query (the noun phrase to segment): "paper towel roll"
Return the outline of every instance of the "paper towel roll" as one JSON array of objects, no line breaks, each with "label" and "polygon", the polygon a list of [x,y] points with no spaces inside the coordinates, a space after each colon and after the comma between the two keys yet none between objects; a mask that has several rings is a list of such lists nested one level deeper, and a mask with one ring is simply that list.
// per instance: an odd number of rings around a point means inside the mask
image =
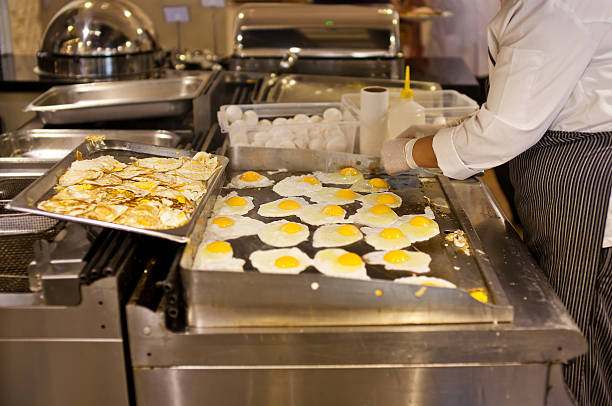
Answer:
[{"label": "paper towel roll", "polygon": [[389,93],[386,88],[378,87],[364,87],[360,93],[360,121],[359,150],[361,154],[375,156],[379,156],[383,141],[388,138],[388,121]]}]

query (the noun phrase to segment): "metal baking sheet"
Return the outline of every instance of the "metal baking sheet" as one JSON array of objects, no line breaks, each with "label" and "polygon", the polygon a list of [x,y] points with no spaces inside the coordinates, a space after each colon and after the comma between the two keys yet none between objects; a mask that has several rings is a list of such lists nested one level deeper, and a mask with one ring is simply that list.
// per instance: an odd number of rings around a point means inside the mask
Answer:
[{"label": "metal baking sheet", "polygon": [[[204,231],[205,223],[200,226],[187,246],[181,261],[181,274],[186,293],[188,324],[193,327],[232,326],[429,324],[442,323],[508,322],[513,320],[513,309],[509,304],[471,226],[461,210],[453,207],[445,191],[448,185],[440,182],[436,176],[418,177],[412,174],[395,177],[387,177],[377,173],[388,180],[392,191],[403,197],[403,205],[395,211],[400,215],[423,213],[426,206],[432,207],[442,233],[429,240],[413,244],[414,248],[428,253],[432,256],[431,271],[425,275],[445,279],[455,284],[460,289],[449,289],[409,285],[392,282],[395,277],[410,276],[409,272],[387,271],[381,266],[367,265],[368,275],[373,279],[366,281],[326,277],[312,267],[298,275],[261,274],[254,269],[248,259],[251,252],[260,249],[271,249],[254,236],[243,237],[231,241],[235,256],[244,259],[246,273],[237,273],[197,270],[192,267],[196,251]],[[378,160],[367,156],[339,153],[318,153],[311,155],[306,151],[273,150],[233,147],[230,154],[232,172],[227,177],[248,169],[261,171],[276,182],[287,176],[318,170],[331,171],[351,165],[366,173],[374,173],[379,169]],[[468,256],[444,238],[445,233],[463,228],[473,246],[472,255]],[[239,194],[253,196],[255,206],[280,198],[269,188],[238,190]],[[344,248],[361,255],[374,250],[362,240]],[[310,239],[297,246],[312,258],[318,249],[312,248],[312,236],[316,227],[310,226]],[[487,292],[490,302],[485,304],[474,300],[467,291],[477,289]],[[259,217],[254,210],[247,215],[267,223],[279,219]],[[354,213],[360,204],[342,205],[350,214]],[[290,221],[301,221],[296,217],[286,217]],[[276,172],[280,168],[288,169],[288,172]],[[223,194],[229,193],[230,189],[224,189]]]},{"label": "metal baking sheet", "polygon": [[191,233],[202,214],[206,215],[205,209],[210,210],[209,200],[214,202],[222,183],[224,170],[228,163],[227,157],[218,156],[219,167],[206,183],[207,191],[192,214],[191,220],[184,225],[173,229],[161,230],[142,229],[130,226],[49,212],[37,208],[38,203],[51,197],[55,192],[54,188],[60,176],[68,169],[78,153],[82,154],[83,159],[92,159],[104,155],[110,155],[121,162],[129,163],[131,157],[142,158],[155,156],[177,158],[183,157],[192,158],[196,152],[123,141],[111,140],[106,140],[100,143],[85,142],[81,144],[23,191],[9,202],[7,208],[14,210],[46,216],[59,219],[143,234],[183,243],[187,242]]},{"label": "metal baking sheet", "polygon": [[213,72],[203,72],[195,76],[188,76],[179,78],[105,82],[60,86],[53,87],[32,101],[24,110],[37,113],[42,122],[46,124],[62,124],[163,117],[180,115],[186,113],[192,106],[192,100],[200,94],[213,74]]},{"label": "metal baking sheet", "polygon": [[99,136],[103,135],[108,139],[136,142],[166,147],[175,147],[181,139],[176,133],[163,130],[75,130],[53,129],[32,129],[10,132],[0,135],[0,163],[6,158],[21,158],[33,161],[59,161],[80,144],[89,136]]},{"label": "metal baking sheet", "polygon": [[[255,103],[274,102],[338,102],[345,93],[358,93],[361,88],[369,86],[378,86],[393,89],[401,89],[404,85],[404,80],[395,80],[371,78],[317,75],[293,74],[286,74],[277,76],[271,76],[265,79],[255,99]],[[411,88],[417,90],[432,91],[441,90],[441,86],[437,83],[433,82],[411,81]]]}]

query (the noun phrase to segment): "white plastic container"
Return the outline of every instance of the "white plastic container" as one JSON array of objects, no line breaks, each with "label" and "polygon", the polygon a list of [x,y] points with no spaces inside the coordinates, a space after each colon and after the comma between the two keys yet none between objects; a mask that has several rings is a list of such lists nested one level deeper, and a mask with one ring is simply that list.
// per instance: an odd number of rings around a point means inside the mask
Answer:
[{"label": "white plastic container", "polygon": [[[444,90],[440,91],[414,91],[414,101],[423,107],[425,111],[425,124],[430,124],[451,125],[458,119],[472,114],[479,109],[478,104],[472,99],[454,90]],[[357,117],[359,117],[360,105],[360,96],[358,92],[353,94],[346,94],[342,96],[342,105]],[[401,101],[400,91],[392,91],[389,95],[389,109],[394,110],[396,105]]]},{"label": "white plastic container", "polygon": [[[218,112],[218,121],[222,132],[229,133],[230,145],[234,146],[276,148],[287,148],[321,150],[353,153],[355,148],[355,138],[359,124],[358,116],[339,103],[271,103],[267,104],[233,105],[223,105]],[[239,119],[236,113],[236,106],[241,110],[242,115]],[[254,112],[259,120],[253,125],[253,113],[246,112]],[[228,107],[231,111],[228,117]]]},{"label": "white plastic container", "polygon": [[425,108],[416,102],[415,102],[414,98],[402,98],[400,97],[389,110],[389,138],[394,138],[401,134],[406,129],[414,125],[422,125],[426,123],[425,112]]}]

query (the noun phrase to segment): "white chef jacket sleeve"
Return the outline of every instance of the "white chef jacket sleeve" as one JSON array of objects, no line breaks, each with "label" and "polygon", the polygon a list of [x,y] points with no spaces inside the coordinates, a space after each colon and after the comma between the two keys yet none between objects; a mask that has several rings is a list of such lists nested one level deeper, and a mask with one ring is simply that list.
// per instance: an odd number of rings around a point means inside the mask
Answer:
[{"label": "white chef jacket sleeve", "polygon": [[595,52],[598,40],[604,35],[601,31],[601,25],[581,22],[569,11],[552,2],[542,2],[534,9],[518,8],[512,16],[507,16],[510,20],[498,39],[499,45],[495,66],[490,73],[490,89],[486,104],[470,119],[455,127],[442,129],[434,136],[433,147],[440,168],[446,176],[458,179],[464,179],[483,170],[496,166],[508,161],[537,143],[561,111]]}]

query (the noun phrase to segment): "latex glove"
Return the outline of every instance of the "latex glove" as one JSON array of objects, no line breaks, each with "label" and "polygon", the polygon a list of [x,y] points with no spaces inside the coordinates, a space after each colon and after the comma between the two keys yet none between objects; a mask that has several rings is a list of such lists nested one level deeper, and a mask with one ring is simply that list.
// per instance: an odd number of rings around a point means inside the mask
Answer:
[{"label": "latex glove", "polygon": [[425,125],[415,125],[408,128],[398,135],[395,139],[402,138],[419,138],[427,136],[434,135],[438,132],[439,129],[446,127],[445,125],[429,125],[423,124]]},{"label": "latex glove", "polygon": [[401,135],[396,138],[384,141],[381,151],[381,163],[388,174],[393,176],[407,171],[411,169],[407,161],[405,153],[405,147],[407,143],[411,141],[412,137],[408,138],[401,138]]}]

